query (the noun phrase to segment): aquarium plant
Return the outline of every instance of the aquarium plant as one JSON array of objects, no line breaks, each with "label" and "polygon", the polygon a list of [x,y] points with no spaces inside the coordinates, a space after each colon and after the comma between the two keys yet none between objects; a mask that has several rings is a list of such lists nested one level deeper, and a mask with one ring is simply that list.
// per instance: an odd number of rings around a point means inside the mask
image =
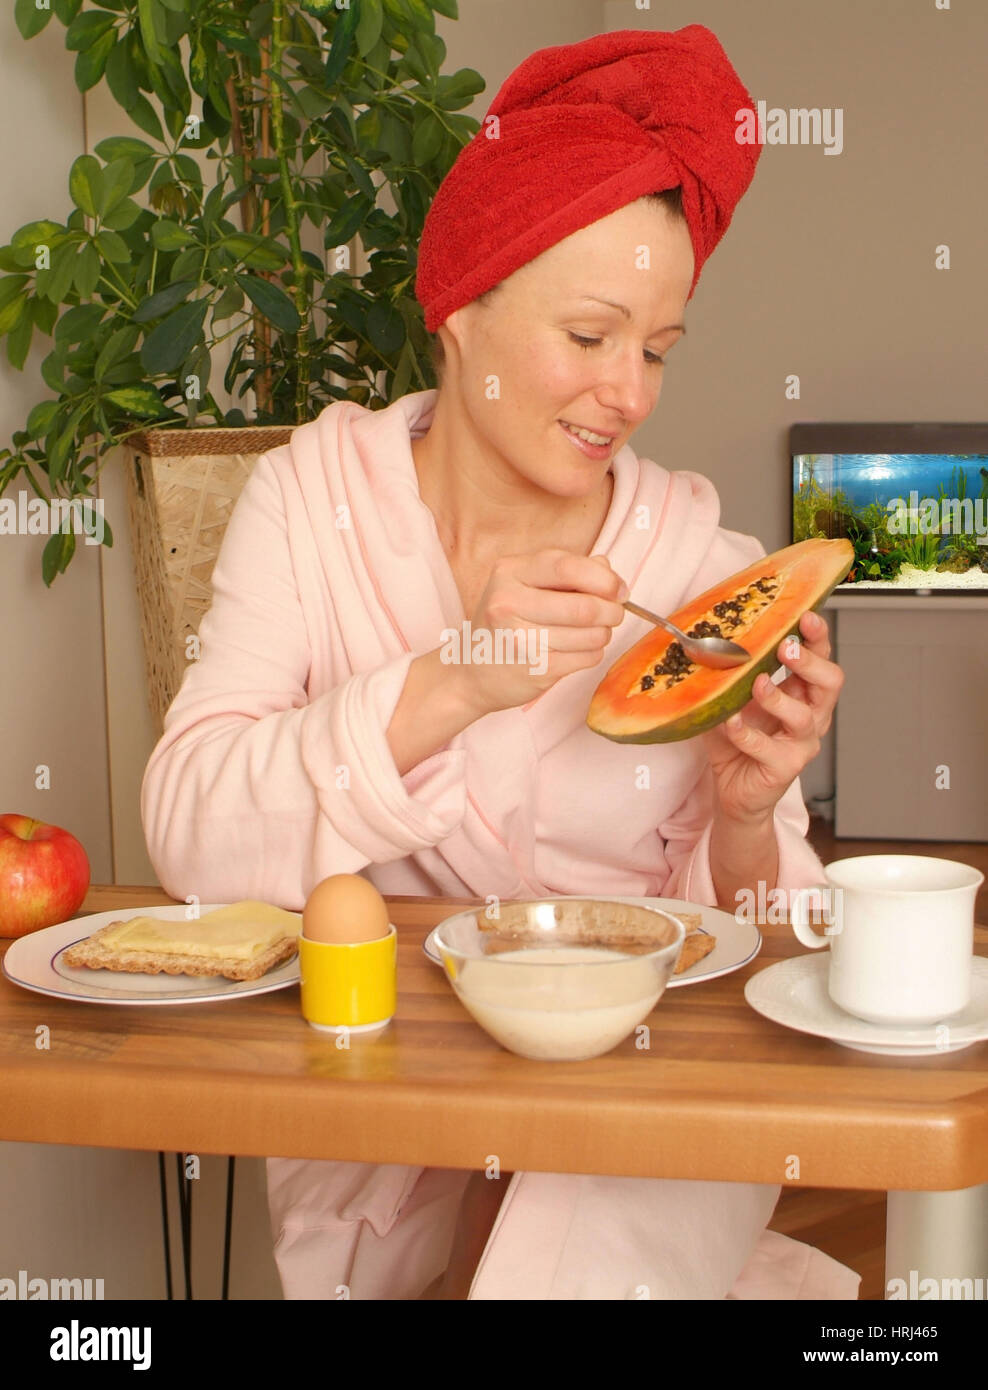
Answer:
[{"label": "aquarium plant", "polygon": [[[963,572],[970,568],[979,567],[988,571],[988,546],[979,544],[979,538],[972,524],[972,529],[958,534],[951,534],[945,545],[941,563],[938,568]],[[966,469],[955,468],[951,473],[949,490],[939,484],[937,501],[941,514],[944,500],[955,499],[961,504],[960,511],[964,515],[963,502],[968,499]],[[988,470],[982,469],[980,500],[982,515],[988,514]]]}]

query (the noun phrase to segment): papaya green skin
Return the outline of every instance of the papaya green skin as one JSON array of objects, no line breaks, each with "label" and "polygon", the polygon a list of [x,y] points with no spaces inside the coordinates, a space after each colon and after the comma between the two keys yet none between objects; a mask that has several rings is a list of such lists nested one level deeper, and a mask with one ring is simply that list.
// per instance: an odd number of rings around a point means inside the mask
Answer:
[{"label": "papaya green skin", "polygon": [[789,637],[799,633],[799,624],[805,611],[819,612],[833,591],[850,570],[850,563],[847,568],[811,607],[805,608],[793,625],[779,636],[771,651],[759,662],[719,695],[707,700],[700,707],[650,731],[641,731],[632,735],[615,735],[588,723],[592,731],[617,743],[644,745],[681,741],[698,736],[724,722],[746,705],[752,697],[752,686],[760,673],[773,673],[780,664],[777,655],[778,645]]}]

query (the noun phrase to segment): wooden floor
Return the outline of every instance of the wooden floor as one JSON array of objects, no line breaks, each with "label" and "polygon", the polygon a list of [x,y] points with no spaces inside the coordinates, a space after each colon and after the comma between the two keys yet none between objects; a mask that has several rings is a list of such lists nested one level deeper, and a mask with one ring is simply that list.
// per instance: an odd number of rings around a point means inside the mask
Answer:
[{"label": "wooden floor", "polygon": [[[802,1189],[783,1192],[769,1228],[814,1246],[862,1275],[859,1297],[863,1300],[884,1300],[884,1246],[886,1201],[885,1194],[835,1189]],[[891,841],[836,839],[830,823],[816,817],[811,819],[808,838],[825,864],[843,857],[881,853],[916,854],[957,860],[978,868],[986,877],[977,897],[975,917],[980,924],[988,923],[988,844],[922,841]]]}]

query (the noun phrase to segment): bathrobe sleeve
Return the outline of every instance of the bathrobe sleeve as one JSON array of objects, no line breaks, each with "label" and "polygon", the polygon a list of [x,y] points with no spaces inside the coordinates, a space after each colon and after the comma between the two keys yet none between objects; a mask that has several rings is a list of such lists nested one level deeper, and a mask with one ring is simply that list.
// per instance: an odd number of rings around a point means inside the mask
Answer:
[{"label": "bathrobe sleeve", "polygon": [[[714,802],[713,775],[707,763],[701,780],[675,814],[660,827],[660,833],[666,842],[666,858],[672,872],[668,882],[662,890],[663,896],[711,906],[718,905],[710,864],[710,847]],[[787,891],[824,882],[822,862],[806,839],[809,817],[802,795],[799,778],[795,778],[775,807],[774,820],[779,859],[775,884],[766,884],[766,896],[774,887]]]},{"label": "bathrobe sleeve", "polygon": [[190,664],[145,771],[141,794],[142,818],[151,861],[165,890],[178,899],[194,893],[204,902],[255,898],[299,911],[314,885],[327,875],[399,859],[444,840],[459,824],[465,812],[465,751],[444,747],[400,777],[385,734],[415,654],[408,651],[368,671],[340,673],[339,684],[310,700],[307,691],[312,652],[278,476],[266,455],[260,456],[230,517],[212,577],[213,601],[200,626],[201,656]]},{"label": "bathrobe sleeve", "polygon": [[[711,906],[717,906],[710,864],[710,843],[716,799],[714,778],[708,761],[704,755],[701,775],[680,807],[659,827],[671,876],[662,890],[663,895]],[[806,839],[809,817],[797,776],[775,806],[774,821],[779,858],[776,884],[766,884],[766,896],[774,887],[787,890],[823,883],[823,863]],[[758,538],[721,529],[684,602],[767,554]]]}]

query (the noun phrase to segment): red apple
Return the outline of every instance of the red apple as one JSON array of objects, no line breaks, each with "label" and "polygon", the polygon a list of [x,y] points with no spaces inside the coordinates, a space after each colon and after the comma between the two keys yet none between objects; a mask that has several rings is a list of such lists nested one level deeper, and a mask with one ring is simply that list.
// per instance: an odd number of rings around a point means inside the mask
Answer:
[{"label": "red apple", "polygon": [[22,814],[0,814],[0,937],[17,937],[68,920],[78,911],[88,890],[90,879],[90,865],[82,844],[67,831]]}]

